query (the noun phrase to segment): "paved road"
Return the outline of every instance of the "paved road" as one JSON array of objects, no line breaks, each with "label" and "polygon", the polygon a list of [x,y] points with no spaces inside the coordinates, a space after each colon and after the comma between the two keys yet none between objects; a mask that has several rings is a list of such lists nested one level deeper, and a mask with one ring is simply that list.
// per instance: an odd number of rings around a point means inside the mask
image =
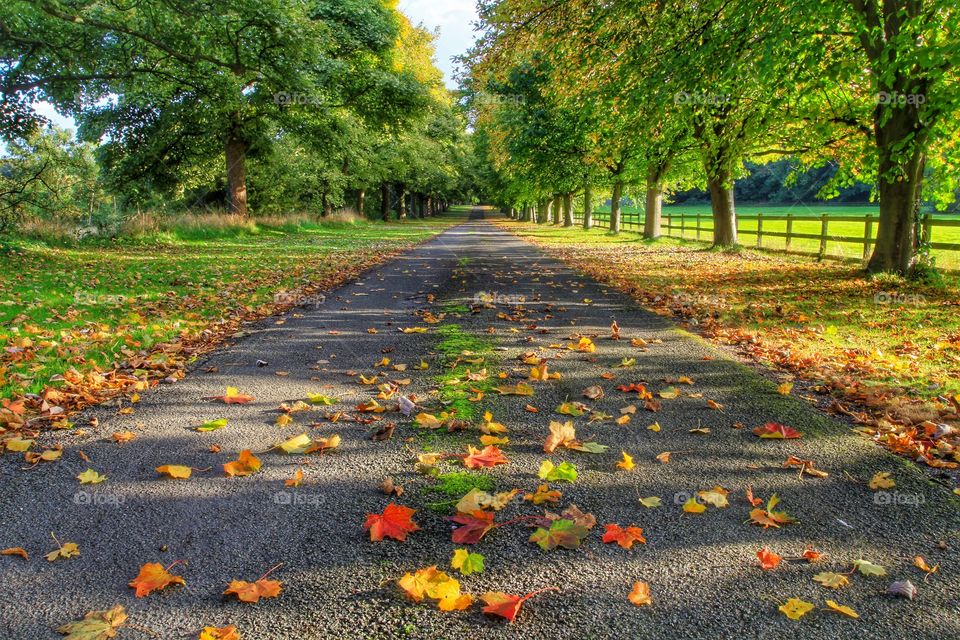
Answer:
[{"label": "paved road", "polygon": [[[91,414],[100,420],[81,437],[48,436],[67,445],[62,461],[24,472],[19,456],[0,457],[0,547],[25,546],[32,558],[0,557],[0,639],[56,638],[55,627],[93,610],[124,604],[133,623],[166,638],[195,638],[201,626],[235,624],[249,640],[333,638],[783,638],[940,638],[960,636],[960,573],[957,569],[960,521],[955,500],[908,463],[888,455],[798,400],[778,395],[773,385],[697,339],[483,221],[474,219],[328,295],[325,302],[254,327],[250,335],[208,357],[183,381],[145,394],[131,416],[103,406]],[[411,379],[404,391],[428,398],[439,365],[431,354],[439,337],[419,315],[472,303],[478,291],[526,297],[528,314],[518,322],[510,305],[444,318],[497,344],[487,370],[520,376],[518,354],[537,350],[562,379],[535,385],[535,396],[494,398],[487,405],[510,430],[509,463],[487,471],[499,490],[535,488],[552,409],[593,384],[603,386],[605,397],[589,406],[616,415],[635,399],[614,387],[643,380],[654,392],[672,386],[663,379],[687,376],[695,382],[655,414],[640,409],[629,425],[575,419],[579,434],[610,446],[606,454],[556,453],[551,458],[575,463],[581,476],[563,489],[563,505],[575,503],[600,521],[580,550],[544,552],[526,540],[531,530],[519,524],[494,531],[474,549],[486,556],[486,572],[461,579],[465,591],[522,593],[553,585],[561,589],[529,601],[514,625],[486,617],[475,608],[449,614],[405,601],[392,581],[408,571],[435,564],[450,570],[450,525],[424,505],[437,497],[424,491],[432,481],[413,472],[413,456],[427,441],[398,413],[383,418],[399,422],[394,439],[376,443],[368,436],[379,426],[321,420],[323,411],[296,415],[296,425],[276,427],[277,406],[319,391],[343,399],[335,408],[350,408],[373,394],[346,372],[372,373],[384,353],[395,363],[431,362],[431,369],[390,374]],[[387,474],[407,487],[399,502],[417,508],[418,531],[404,543],[371,543],[361,527],[367,513],[380,512],[390,500],[376,488]],[[187,583],[137,600],[127,585],[143,562],[176,562]],[[280,562],[281,597],[252,605],[221,599],[230,579],[253,580]],[[747,484],[763,499],[775,493],[800,524],[767,531],[748,524]],[[344,437],[340,450],[321,456],[285,456],[268,448],[300,432]],[[883,565],[888,577],[849,576],[852,584],[834,593],[811,580],[820,571],[847,572],[858,557]],[[823,606],[827,598],[858,610],[858,621],[820,610],[791,622],[776,607],[792,596]],[[678,501],[717,484],[730,490],[730,507],[695,515],[683,513]],[[599,542],[603,523],[643,526],[648,542],[629,551]],[[754,554],[764,545],[783,556],[797,556],[810,544],[825,555],[820,565],[788,561],[772,572],[761,571]],[[262,457],[263,470],[250,478],[225,478],[220,466],[248,447]],[[768,421],[784,422],[806,433],[800,441],[760,441],[749,430]],[[805,479],[780,467],[789,454],[814,461],[831,476]],[[42,555],[56,547],[49,534],[80,544],[81,556],[48,564]],[[205,400],[231,384],[256,397],[252,404],[229,406]],[[879,499],[865,484],[876,471],[892,471],[897,492]],[[594,354],[549,348],[575,334],[596,335]],[[155,466],[180,463],[198,469],[187,482],[158,479]],[[636,609],[625,597],[636,580],[649,582],[654,605]],[[890,582],[908,578],[920,589],[913,602],[884,595]],[[90,466],[108,478],[95,488],[81,487],[74,476]],[[911,561],[918,553],[942,569],[926,581]],[[497,520],[538,512],[518,497]],[[214,433],[197,433],[192,426],[225,417],[230,425]],[[470,432],[438,441],[458,451],[477,437]],[[614,468],[622,449],[632,454],[637,467],[628,473]],[[294,491],[283,485],[302,466],[305,483]],[[661,496],[663,507],[646,510],[637,497]],[[132,430],[138,437],[120,447],[110,434]],[[621,341],[607,340],[613,319],[621,326]],[[430,332],[403,334],[398,328],[428,325]],[[677,451],[668,465],[654,459],[663,451]],[[637,336],[651,343],[645,352],[630,344]],[[616,368],[623,358],[636,358],[634,368]],[[707,398],[725,406],[722,412],[706,407]],[[126,628],[119,637],[147,637]],[[645,428],[657,420],[660,433]]]}]

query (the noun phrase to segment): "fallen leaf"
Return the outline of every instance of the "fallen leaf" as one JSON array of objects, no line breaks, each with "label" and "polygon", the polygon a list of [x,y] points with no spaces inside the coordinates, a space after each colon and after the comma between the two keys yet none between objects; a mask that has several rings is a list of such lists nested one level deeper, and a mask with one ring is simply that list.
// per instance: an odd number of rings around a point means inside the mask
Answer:
[{"label": "fallen leaf", "polygon": [[657,460],[664,464],[666,464],[670,462],[672,452],[668,451],[658,454],[656,457]]},{"label": "fallen leaf", "polygon": [[468,446],[468,454],[464,457],[463,462],[464,466],[469,469],[486,468],[501,464],[508,464],[508,460],[500,449],[493,445],[488,445],[481,451],[471,446]]},{"label": "fallen leaf", "polygon": [[824,601],[829,609],[855,619],[860,617],[852,608],[847,606],[841,605],[832,600],[828,600]]},{"label": "fallen leaf", "polygon": [[706,506],[702,504],[698,501],[696,497],[691,497],[683,504],[683,511],[689,513],[700,514],[706,511]]},{"label": "fallen leaf", "polygon": [[261,460],[254,456],[250,450],[246,449],[240,452],[238,459],[224,464],[223,469],[226,475],[233,477],[236,476],[248,476],[257,472],[261,467]]},{"label": "fallen leaf", "polygon": [[709,490],[698,491],[697,495],[701,500],[718,508],[724,508],[730,505],[726,496],[729,494],[729,491],[719,486],[717,486]]},{"label": "fallen leaf", "polygon": [[888,589],[889,594],[898,596],[913,600],[918,593],[916,586],[909,580],[893,582]]},{"label": "fallen leaf", "polygon": [[616,467],[625,470],[631,470],[635,467],[635,463],[633,462],[633,458],[624,451],[622,451],[622,459],[616,463]]},{"label": "fallen leaf", "polygon": [[535,505],[540,505],[546,503],[557,503],[561,499],[562,493],[557,490],[550,490],[548,484],[540,484],[535,493],[529,493],[524,496],[524,500],[530,501]]},{"label": "fallen leaf", "polygon": [[76,543],[70,542],[65,542],[57,549],[45,555],[46,561],[53,562],[61,558],[68,559],[80,555],[79,547]]},{"label": "fallen leaf", "polygon": [[835,589],[841,588],[849,584],[848,578],[844,575],[831,572],[821,572],[813,577],[814,581],[819,583],[826,588]]},{"label": "fallen leaf", "polygon": [[636,606],[652,605],[652,602],[648,583],[644,582],[635,582],[631,591],[628,595],[628,600]]},{"label": "fallen leaf", "polygon": [[519,596],[498,592],[487,592],[481,596],[481,600],[485,603],[483,610],[484,613],[505,618],[511,623],[514,621],[524,603],[533,597],[547,591],[559,591],[554,587],[548,588],[529,593],[523,596]]},{"label": "fallen leaf", "polygon": [[646,544],[646,539],[643,535],[643,529],[632,525],[622,529],[618,524],[612,523],[605,525],[605,531],[602,537],[602,543],[617,543],[621,548],[630,549],[634,543]]},{"label": "fallen leaf", "polygon": [[224,395],[222,396],[211,396],[205,399],[219,400],[227,404],[248,404],[256,399],[252,396],[240,393],[238,389],[239,388],[228,386]]},{"label": "fallen leaf", "polygon": [[761,568],[765,570],[771,570],[777,567],[781,561],[782,557],[766,548],[764,548],[757,552],[757,556],[760,562]]},{"label": "fallen leaf", "polygon": [[107,476],[99,473],[92,469],[88,469],[76,476],[81,485],[86,484],[97,484],[101,483],[107,479]]},{"label": "fallen leaf", "polygon": [[218,419],[216,420],[208,421],[197,427],[194,429],[198,432],[210,432],[221,429],[227,426],[229,420],[225,419]]},{"label": "fallen leaf", "polygon": [[799,599],[791,598],[785,604],[780,606],[778,609],[788,617],[793,620],[797,620],[816,607],[812,604]]},{"label": "fallen leaf", "polygon": [[192,473],[192,468],[187,466],[179,465],[163,465],[156,468],[157,472],[173,479],[187,479],[191,477]]},{"label": "fallen leaf", "polygon": [[144,597],[157,590],[161,590],[172,584],[186,585],[185,580],[180,576],[172,574],[160,563],[145,563],[141,568],[138,575],[128,584],[135,589],[135,596],[139,598]]},{"label": "fallen leaf", "polygon": [[205,626],[198,636],[198,640],[240,640],[241,637],[237,628],[233,625],[229,625],[221,628]]},{"label": "fallen leaf", "polygon": [[29,560],[29,555],[26,550],[21,547],[13,547],[0,550],[0,555],[16,555],[21,557],[26,560]]},{"label": "fallen leaf", "polygon": [[539,479],[550,481],[557,481],[561,480],[569,482],[576,480],[578,474],[575,466],[567,462],[564,462],[556,466],[549,460],[544,460],[541,464],[538,474]]},{"label": "fallen leaf", "polygon": [[866,576],[886,576],[886,570],[881,566],[862,559],[854,560],[854,567],[862,574]]},{"label": "fallen leaf", "polygon": [[461,513],[449,518],[450,521],[461,525],[452,531],[452,541],[458,544],[475,544],[481,540],[486,534],[497,526],[494,521],[494,512],[479,510],[472,513],[466,514]]},{"label": "fallen leaf", "polygon": [[127,618],[124,608],[119,604],[108,610],[86,612],[84,619],[60,626],[57,631],[61,634],[66,636],[65,640],[107,640],[116,636],[119,628],[123,625]]},{"label": "fallen leaf", "polygon": [[467,549],[456,549],[451,560],[451,564],[452,568],[459,570],[462,574],[467,576],[476,573],[482,573],[484,570],[484,557],[480,554],[468,551]]},{"label": "fallen leaf", "polygon": [[769,422],[754,429],[753,433],[763,439],[797,439],[802,437],[802,433],[790,427],[774,422]]},{"label": "fallen leaf", "polygon": [[293,478],[284,480],[284,485],[291,488],[298,487],[301,485],[304,475],[302,469],[298,469],[294,474]]},{"label": "fallen leaf", "polygon": [[869,482],[869,488],[873,490],[888,489],[894,488],[896,485],[895,481],[891,478],[891,472],[877,472]]},{"label": "fallen leaf", "polygon": [[935,565],[932,567],[929,566],[926,561],[923,557],[919,555],[914,557],[913,562],[914,566],[924,572],[928,574],[933,574],[939,569],[939,565]]},{"label": "fallen leaf", "polygon": [[253,583],[239,580],[233,580],[229,583],[228,588],[224,591],[224,595],[235,595],[238,600],[249,603],[256,603],[262,598],[264,599],[277,597],[281,592],[283,584],[279,581],[262,578]]},{"label": "fallen leaf", "polygon": [[407,535],[420,529],[412,519],[415,510],[408,507],[397,505],[391,501],[382,514],[368,514],[363,528],[369,531],[371,541],[381,541],[385,538],[390,538],[400,541],[405,541]]},{"label": "fallen leaf", "polygon": [[656,508],[662,506],[662,498],[655,496],[648,497],[639,499],[640,504],[647,508]]}]

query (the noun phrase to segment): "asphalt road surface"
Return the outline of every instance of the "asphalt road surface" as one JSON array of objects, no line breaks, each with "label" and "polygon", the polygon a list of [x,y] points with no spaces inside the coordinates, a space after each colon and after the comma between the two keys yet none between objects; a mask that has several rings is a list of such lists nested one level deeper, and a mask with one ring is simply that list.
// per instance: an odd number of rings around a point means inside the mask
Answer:
[{"label": "asphalt road surface", "polygon": [[[960,637],[960,517],[955,498],[908,462],[892,456],[799,400],[778,394],[774,384],[703,342],[483,220],[473,219],[280,319],[272,318],[198,363],[184,381],[145,392],[130,416],[106,405],[76,419],[87,434],[73,439],[49,433],[45,441],[66,443],[63,460],[25,471],[19,454],[0,457],[0,547],[26,547],[32,558],[0,556],[0,639],[15,640],[58,638],[57,626],[122,603],[136,628],[121,628],[119,638],[196,638],[201,627],[236,625],[244,639],[475,638],[941,638]],[[426,435],[399,413],[372,414],[373,424],[324,419],[333,410],[355,415],[354,407],[378,393],[349,372],[398,379],[429,408],[441,366],[435,351],[442,326],[450,324],[493,343],[481,368],[511,385],[526,379],[530,370],[517,357],[534,350],[561,379],[534,383],[533,397],[487,395],[480,404],[509,429],[508,464],[474,472],[494,478],[497,491],[536,489],[542,460],[571,461],[580,472],[576,482],[551,484],[564,494],[555,512],[573,503],[599,521],[580,549],[544,551],[527,540],[532,530],[521,522],[495,530],[471,549],[486,556],[486,571],[464,578],[451,569],[450,513],[426,506],[449,498],[429,491],[435,481],[414,471],[415,455],[429,449],[463,453],[479,434]],[[528,602],[514,623],[482,614],[479,603],[460,613],[408,601],[394,582],[402,575],[433,564],[459,578],[464,591],[522,593],[558,586]],[[403,541],[371,542],[362,525],[368,513],[380,513],[391,500],[415,508],[420,529]],[[128,584],[145,562],[175,563],[186,583],[137,599]],[[542,452],[550,421],[573,419],[579,437],[609,446],[605,453]],[[253,580],[282,562],[270,577],[283,582],[281,596],[251,605],[222,597],[230,579]],[[749,524],[748,484],[758,498],[781,497],[780,507],[800,522],[769,530]],[[300,433],[343,436],[340,448],[322,455],[286,455],[270,447]],[[849,575],[850,585],[832,591],[811,580],[819,572],[849,573],[858,558],[884,566],[887,576]],[[277,427],[278,405],[306,399],[309,392],[339,398],[338,404],[295,415],[294,424]],[[554,409],[569,399],[617,418],[628,404],[638,407],[629,424],[560,416]],[[717,486],[730,490],[728,507],[690,515],[681,506],[693,493]],[[641,526],[648,542],[628,550],[600,541],[605,523]],[[616,386],[642,382],[654,393],[676,386],[682,393],[654,412]],[[261,471],[247,478],[227,478],[221,468],[247,448],[263,460]],[[750,430],[773,420],[804,432],[799,440],[760,440]],[[795,622],[776,609],[790,597],[810,601],[818,608]],[[496,516],[498,521],[543,513],[520,495]],[[789,455],[811,460],[830,477],[808,477],[781,466]],[[48,563],[42,556],[57,547],[50,534],[80,546],[80,556]],[[635,581],[649,582],[653,606],[635,607],[626,597]],[[204,398],[223,394],[228,385],[256,398],[251,404],[227,405]],[[154,469],[169,463],[195,468],[189,480],[163,479]],[[919,590],[913,601],[886,595],[891,582],[909,579]],[[876,471],[890,471],[897,487],[879,494],[866,485]],[[755,553],[765,546],[786,559],[773,571],[762,571]],[[405,487],[404,495],[391,499],[377,488],[386,475]],[[89,467],[108,477],[98,485],[80,485],[76,476]],[[594,354],[571,350],[571,336],[593,336]],[[824,609],[827,598],[857,610],[858,620]],[[370,434],[388,422],[398,423],[392,439],[374,442]],[[912,563],[917,554],[941,568],[927,579]],[[210,433],[195,432],[197,424],[226,417],[229,426]],[[824,554],[817,565],[795,559],[810,545]],[[581,392],[594,384],[604,389],[604,398],[589,401]],[[404,372],[374,365],[384,357],[409,366]],[[625,450],[637,464],[630,472],[615,468]],[[111,434],[128,430],[137,438],[120,446]],[[299,488],[284,486],[299,467],[305,475]],[[639,497],[660,496],[662,507],[644,508]],[[455,459],[440,464],[444,472],[464,471]],[[608,339],[615,319],[622,339]],[[655,456],[675,451],[666,465]],[[472,313],[475,300],[492,300]]]}]

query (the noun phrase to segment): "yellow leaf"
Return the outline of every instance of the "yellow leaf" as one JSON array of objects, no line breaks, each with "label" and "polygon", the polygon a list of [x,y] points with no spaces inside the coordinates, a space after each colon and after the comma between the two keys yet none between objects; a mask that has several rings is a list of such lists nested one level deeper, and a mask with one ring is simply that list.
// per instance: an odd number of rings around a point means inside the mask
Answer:
[{"label": "yellow leaf", "polygon": [[25,452],[33,445],[35,441],[31,439],[11,438],[3,442],[7,451],[18,452]]},{"label": "yellow leaf", "polygon": [[717,486],[712,489],[701,491],[697,494],[701,500],[718,508],[723,508],[729,505],[728,499],[726,497],[730,492],[719,486]]},{"label": "yellow leaf", "polygon": [[285,413],[280,415],[276,418],[275,425],[282,427],[287,426],[293,422],[293,418],[288,414]]},{"label": "yellow leaf", "polygon": [[652,605],[652,601],[650,596],[650,592],[648,583],[642,582],[636,582],[628,596],[628,600],[636,606]]},{"label": "yellow leaf", "polygon": [[103,482],[108,477],[100,474],[92,469],[88,469],[76,476],[80,483],[81,484],[98,484]]},{"label": "yellow leaf", "polygon": [[176,479],[187,479],[191,477],[192,471],[191,467],[180,465],[163,465],[156,468],[156,472],[166,475],[171,478]]},{"label": "yellow leaf", "polygon": [[616,467],[625,470],[630,470],[635,467],[635,463],[633,462],[633,458],[624,451],[622,451],[622,460],[616,463]]},{"label": "yellow leaf", "polygon": [[289,439],[280,444],[278,447],[279,448],[286,453],[291,454],[303,453],[311,443],[310,437],[306,434],[300,434]]},{"label": "yellow leaf", "polygon": [[298,468],[294,475],[293,479],[288,479],[284,481],[285,487],[298,487],[301,485],[304,475],[301,469]]},{"label": "yellow leaf", "polygon": [[50,563],[60,558],[68,559],[69,558],[80,555],[79,547],[76,543],[70,542],[65,542],[56,550],[45,555],[45,557]]},{"label": "yellow leaf", "polygon": [[791,392],[793,387],[793,383],[786,382],[781,384],[777,387],[778,392],[782,395],[789,395]]},{"label": "yellow leaf", "polygon": [[831,572],[821,572],[813,577],[814,581],[819,583],[826,588],[834,589],[838,589],[849,584],[848,578],[844,575]]},{"label": "yellow leaf", "polygon": [[872,478],[869,483],[869,488],[873,490],[886,489],[894,488],[896,485],[894,480],[890,477],[892,473],[888,472],[877,472]]},{"label": "yellow leaf", "polygon": [[662,506],[662,501],[660,497],[654,496],[639,499],[640,504],[647,508],[656,508]]},{"label": "yellow leaf", "polygon": [[938,569],[940,565],[935,565],[932,567],[929,566],[923,557],[918,555],[913,559],[913,563],[916,567],[925,572],[929,574],[935,573]]},{"label": "yellow leaf", "polygon": [[669,388],[659,392],[659,396],[664,399],[674,399],[680,396],[680,390],[674,387]]},{"label": "yellow leaf", "polygon": [[697,501],[696,497],[691,497],[683,506],[683,511],[688,513],[699,514],[703,513],[706,510],[706,506]]},{"label": "yellow leaf", "polygon": [[617,425],[624,425],[628,424],[631,420],[631,414],[624,414],[619,418],[615,421]]},{"label": "yellow leaf", "polygon": [[661,427],[657,421],[646,428],[649,430],[657,433],[661,431]]},{"label": "yellow leaf", "polygon": [[841,605],[831,600],[826,600],[826,605],[832,610],[847,616],[855,619],[860,617],[852,608],[847,606]]},{"label": "yellow leaf", "polygon": [[814,609],[814,605],[799,599],[791,598],[785,604],[780,606],[779,610],[792,620],[797,620],[810,611]]}]

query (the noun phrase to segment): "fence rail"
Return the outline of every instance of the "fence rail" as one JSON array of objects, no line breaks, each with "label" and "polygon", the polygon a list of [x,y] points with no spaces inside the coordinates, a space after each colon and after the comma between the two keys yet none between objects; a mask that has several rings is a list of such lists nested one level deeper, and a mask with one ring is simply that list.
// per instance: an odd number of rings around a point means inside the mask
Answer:
[{"label": "fence rail", "polygon": [[[737,215],[737,237],[754,237],[753,246],[822,258],[830,257],[851,258],[858,257],[841,251],[840,255],[828,254],[828,243],[858,245],[861,252],[859,257],[865,260],[869,258],[872,248],[876,241],[875,234],[878,217],[871,215],[857,216],[824,214],[818,217],[760,213],[753,215]],[[713,219],[710,213],[670,213],[665,211],[662,215],[661,232],[664,236],[686,239],[707,241],[711,239],[713,228]],[[934,250],[960,252],[960,244],[949,242],[937,242],[932,239],[937,228],[960,228],[960,220],[939,218],[927,213],[921,220],[921,242]],[[621,227],[626,230],[642,231],[645,217],[640,212],[626,213],[621,214]],[[863,235],[849,235],[849,224],[847,226],[848,235],[832,235],[830,229],[831,223],[858,223],[863,225]],[[596,226],[609,226],[610,212],[593,212],[593,219]],[[819,232],[813,233],[793,230],[798,222],[809,227],[811,223],[819,225]],[[814,241],[818,249],[795,248],[793,240]],[[783,247],[764,246],[764,238],[784,239]],[[785,223],[785,230],[781,231],[763,227],[766,223]],[[574,213],[576,224],[582,224],[582,213]],[[950,262],[960,263],[960,255]],[[742,223],[757,223],[745,227]]]}]

